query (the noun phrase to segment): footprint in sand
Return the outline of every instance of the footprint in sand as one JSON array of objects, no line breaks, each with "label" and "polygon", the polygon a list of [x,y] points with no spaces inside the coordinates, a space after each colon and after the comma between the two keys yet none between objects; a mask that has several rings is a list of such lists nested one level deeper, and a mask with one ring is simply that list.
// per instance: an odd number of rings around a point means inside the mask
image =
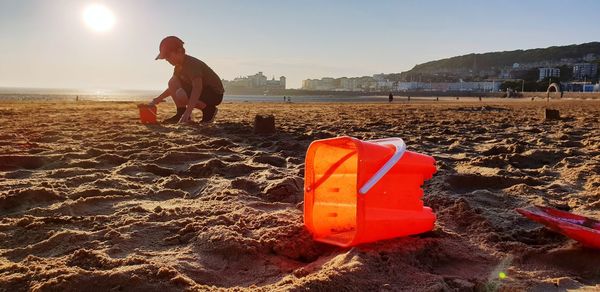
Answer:
[{"label": "footprint in sand", "polygon": [[26,155],[0,155],[0,171],[7,171],[19,169],[37,169],[43,167],[47,162],[44,156]]},{"label": "footprint in sand", "polygon": [[287,161],[283,158],[276,156],[265,154],[252,158],[253,162],[268,164],[273,166],[280,167],[285,167],[287,163]]},{"label": "footprint in sand", "polygon": [[486,176],[475,174],[459,174],[447,176],[445,180],[449,187],[449,188],[458,193],[467,193],[475,190],[484,189],[497,190],[506,188],[521,183],[533,186],[544,184],[543,183],[531,177],[519,178],[504,176]]},{"label": "footprint in sand", "polygon": [[247,192],[250,194],[255,194],[259,192],[260,190],[260,185],[258,184],[254,181],[249,179],[243,178],[235,178],[231,183],[232,188],[242,190]]},{"label": "footprint in sand", "polygon": [[185,178],[181,178],[176,175],[172,175],[159,180],[158,185],[162,189],[174,189],[187,191],[189,193],[195,193],[200,191],[206,187],[207,183],[206,179]]},{"label": "footprint in sand", "polygon": [[508,162],[515,167],[520,168],[526,168],[533,169],[540,168],[544,166],[552,166],[561,160],[568,155],[563,151],[559,150],[529,150],[520,154],[516,154],[508,156]]}]

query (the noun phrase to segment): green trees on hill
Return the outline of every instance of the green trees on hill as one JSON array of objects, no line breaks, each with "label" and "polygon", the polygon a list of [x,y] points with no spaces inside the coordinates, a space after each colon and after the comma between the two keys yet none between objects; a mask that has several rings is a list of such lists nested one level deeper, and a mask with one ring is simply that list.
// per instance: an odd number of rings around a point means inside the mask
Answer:
[{"label": "green trees on hill", "polygon": [[561,69],[560,70],[560,74],[559,81],[565,82],[566,81],[570,81],[573,77],[573,68],[570,66],[564,65],[557,68]]},{"label": "green trees on hill", "polygon": [[405,73],[411,74],[455,71],[484,70],[498,70],[504,67],[510,67],[515,63],[524,64],[551,61],[559,61],[562,59],[580,59],[588,54],[600,55],[600,42],[593,42],[577,45],[557,46],[539,49],[521,50],[464,55],[425,63],[416,66],[411,70]]}]

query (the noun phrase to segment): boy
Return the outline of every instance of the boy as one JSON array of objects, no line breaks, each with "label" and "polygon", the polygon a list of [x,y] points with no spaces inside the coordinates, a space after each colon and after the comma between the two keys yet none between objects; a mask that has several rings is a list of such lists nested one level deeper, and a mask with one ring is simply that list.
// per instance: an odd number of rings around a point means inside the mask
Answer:
[{"label": "boy", "polygon": [[177,109],[177,113],[172,117],[164,121],[166,123],[184,123],[191,122],[191,117],[194,107],[203,111],[202,123],[209,123],[213,122],[218,110],[216,106],[222,102],[224,91],[223,85],[218,75],[209,67],[203,62],[193,57],[186,54],[183,46],[184,42],[176,36],[168,36],[161,41],[159,48],[160,52],[156,59],[164,59],[174,66],[174,72],[172,77],[168,83],[168,88],[161,94],[150,102],[149,105],[155,105],[162,101],[168,96],[172,97]]}]

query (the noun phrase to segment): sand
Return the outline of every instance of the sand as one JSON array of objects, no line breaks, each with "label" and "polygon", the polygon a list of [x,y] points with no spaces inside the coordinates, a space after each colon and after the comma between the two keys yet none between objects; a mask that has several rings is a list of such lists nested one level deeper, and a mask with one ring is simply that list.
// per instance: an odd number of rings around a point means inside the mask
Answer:
[{"label": "sand", "polygon": [[[212,126],[141,125],[135,103],[97,102],[0,102],[0,291],[168,291],[229,289],[233,290],[430,291],[513,290],[553,291],[571,288],[600,289],[600,252],[588,249],[517,214],[514,208],[543,204],[600,219],[600,101],[497,101],[471,102],[459,101],[451,103],[436,102],[380,104],[272,104],[230,103],[221,105],[218,121]],[[439,218],[432,232],[344,249],[312,241],[302,222],[304,154],[311,140],[347,135],[362,139],[403,137],[410,150],[434,156],[437,161],[438,173],[424,185],[426,205],[431,206]],[[275,114],[278,132],[273,136],[261,136],[251,133],[255,114]],[[541,111],[547,106],[560,110],[562,120],[545,121]],[[172,111],[170,105],[160,105],[160,118],[166,118]]]}]

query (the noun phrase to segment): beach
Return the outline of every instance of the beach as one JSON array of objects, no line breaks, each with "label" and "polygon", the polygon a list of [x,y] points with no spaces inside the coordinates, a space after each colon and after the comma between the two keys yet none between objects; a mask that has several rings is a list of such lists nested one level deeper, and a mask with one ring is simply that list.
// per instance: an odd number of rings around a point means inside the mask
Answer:
[{"label": "beach", "polygon": [[[523,217],[513,209],[537,205],[548,206],[600,219],[600,100],[468,100],[379,103],[260,103],[228,102],[220,106],[217,121],[211,125],[141,125],[135,102],[54,101],[0,101],[0,291],[201,291],[205,290],[428,291],[518,290],[553,291],[568,289],[600,289],[600,254]],[[392,137],[404,138],[409,150],[435,157],[437,173],[423,185],[425,205],[431,207],[438,217],[433,232],[345,248],[341,248],[314,241],[303,226],[304,156],[311,141],[345,135],[365,140]],[[274,114],[277,132],[272,135],[253,134],[253,122],[256,114]],[[167,118],[175,112],[171,103],[159,105],[159,120]],[[544,108],[559,109],[561,120],[544,120]]]}]

